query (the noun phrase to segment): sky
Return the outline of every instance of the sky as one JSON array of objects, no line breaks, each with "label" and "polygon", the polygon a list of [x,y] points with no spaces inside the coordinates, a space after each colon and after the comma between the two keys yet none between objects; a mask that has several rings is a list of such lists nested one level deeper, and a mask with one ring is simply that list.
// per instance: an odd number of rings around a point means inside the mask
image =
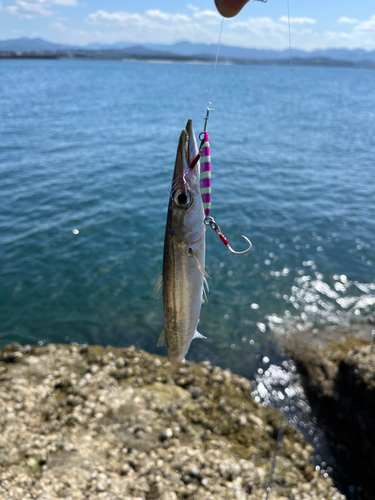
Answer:
[{"label": "sky", "polygon": [[[40,37],[52,42],[79,45],[98,43],[110,44],[120,42],[170,44],[181,41],[189,41],[193,43],[217,44],[222,20],[215,8],[214,0],[189,0],[185,2],[173,0],[19,0],[0,0],[0,40],[23,37]],[[361,0],[357,2],[350,0],[289,0],[292,48],[311,51],[315,49],[338,48],[375,50],[375,0]],[[281,50],[288,47],[288,0],[270,0],[266,3],[252,0],[237,17],[225,20],[223,25],[222,44],[252,48]]]}]

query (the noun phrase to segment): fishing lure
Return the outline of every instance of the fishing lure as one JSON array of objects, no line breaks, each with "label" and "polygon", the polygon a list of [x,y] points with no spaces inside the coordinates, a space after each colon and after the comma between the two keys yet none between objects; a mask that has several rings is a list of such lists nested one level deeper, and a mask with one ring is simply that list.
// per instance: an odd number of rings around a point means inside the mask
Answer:
[{"label": "fishing lure", "polygon": [[210,150],[209,137],[207,131],[203,132],[204,136],[202,140],[202,145],[200,149],[201,155],[200,168],[200,190],[202,198],[204,208],[205,216],[209,217],[210,213],[211,201],[211,163]]},{"label": "fishing lure", "polygon": [[247,241],[249,245],[247,249],[243,251],[235,251],[230,245],[227,239],[223,234],[220,228],[217,224],[214,218],[210,216],[211,204],[211,160],[209,136],[207,130],[207,120],[208,122],[210,108],[207,108],[207,111],[205,119],[204,130],[199,136],[201,142],[197,156],[194,159],[189,166],[189,170],[193,170],[200,159],[200,190],[204,208],[205,217],[204,224],[211,227],[219,236],[221,240],[232,254],[241,255],[248,253],[252,247],[252,243],[246,236],[242,235],[243,238]]}]

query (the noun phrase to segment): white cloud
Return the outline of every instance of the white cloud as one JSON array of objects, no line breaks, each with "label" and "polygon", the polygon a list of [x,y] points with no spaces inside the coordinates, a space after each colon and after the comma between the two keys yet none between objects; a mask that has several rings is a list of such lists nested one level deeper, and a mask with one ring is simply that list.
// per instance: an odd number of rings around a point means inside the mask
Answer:
[{"label": "white cloud", "polygon": [[295,17],[293,19],[293,17],[289,19],[287,16],[281,16],[280,19],[281,22],[287,23],[300,25],[305,24],[315,24],[316,22],[317,21],[311,18]]},{"label": "white cloud", "polygon": [[185,40],[198,43],[216,43],[218,36],[211,25],[216,24],[216,14],[213,22],[214,16],[206,17],[204,23],[199,17],[200,12],[196,12],[191,16],[184,14],[178,14],[166,13],[159,10],[149,10],[142,14],[123,12],[109,12],[105,10],[100,10],[89,15],[86,20],[88,24],[108,26],[120,26],[123,30],[122,41],[127,41],[141,43],[173,43],[177,41]]},{"label": "white cloud", "polygon": [[4,8],[6,9],[5,10],[9,13],[13,15],[16,15],[18,12],[19,8],[16,6],[8,6]]},{"label": "white cloud", "polygon": [[285,48],[288,43],[288,27],[286,24],[279,22],[267,17],[261,18],[250,18],[245,21],[236,21],[231,23],[225,33],[225,41],[231,45],[238,45],[246,47],[261,48]]},{"label": "white cloud", "polygon": [[364,21],[359,21],[356,23],[349,23],[348,27],[349,31],[336,32],[334,31],[328,31],[323,34],[324,41],[327,47],[344,48],[352,49],[361,48],[365,50],[375,50],[375,15],[369,19]]},{"label": "white cloud", "polygon": [[184,24],[190,21],[190,17],[182,14],[174,14],[164,13],[159,10],[149,10],[144,14],[133,14],[125,12],[118,12],[110,13],[104,10],[100,10],[94,13],[88,15],[87,22],[94,24],[98,24],[102,21],[107,21],[107,22],[125,26],[133,25],[144,26],[155,24],[171,25],[169,23],[180,23]]},{"label": "white cloud", "polygon": [[[361,48],[365,50],[375,50],[375,16],[372,16],[370,19],[356,23],[348,23],[342,31],[331,31],[321,32],[318,25],[314,25],[314,23],[291,23],[291,30],[292,48],[298,48],[309,51],[317,49],[338,48],[343,48],[352,49]],[[283,18],[279,18],[279,22],[269,18],[251,18],[246,21],[234,22],[229,26],[229,31],[226,27],[223,37],[223,42],[232,45],[239,45],[245,47],[280,49],[285,49],[288,45],[287,34],[288,26]],[[310,19],[308,18],[293,18],[296,19]],[[311,25],[308,30],[306,24]]]},{"label": "white cloud", "polygon": [[197,7],[191,4],[187,5],[187,8],[195,12],[198,12],[200,9]]},{"label": "white cloud", "polygon": [[[218,28],[221,17],[215,11],[200,10],[190,5],[191,14],[176,14],[166,13],[159,10],[149,10],[143,13],[115,12],[100,10],[89,15],[85,21],[89,24],[99,25],[105,28],[96,34],[103,37],[103,42],[113,39],[115,30],[117,40],[139,43],[173,43],[184,40],[194,43],[207,43],[216,44],[218,40]],[[373,34],[375,30],[375,16],[368,20],[356,23],[347,23],[347,29],[342,32],[328,31],[322,34],[315,19],[304,17],[297,17],[291,18],[291,29],[292,47],[307,50],[321,49],[335,47],[375,49],[375,40]],[[285,49],[289,46],[288,33],[288,18],[284,16],[275,21],[270,17],[250,18],[243,20],[227,21],[222,38],[222,43],[228,45],[266,49]],[[110,26],[111,32],[105,33]],[[119,29],[113,30],[116,25]]]},{"label": "white cloud", "polygon": [[220,24],[222,18],[217,12],[208,10],[202,10],[204,11],[195,12],[193,15],[194,19],[201,21],[205,24],[209,25],[216,24]]},{"label": "white cloud", "polygon": [[[48,3],[57,5],[68,6],[75,6],[77,5],[77,1],[75,0],[43,0],[46,1]],[[42,0],[37,0],[40,1]]]},{"label": "white cloud", "polygon": [[133,14],[122,12],[113,13],[109,13],[103,10],[100,10],[96,12],[91,14],[90,13],[86,21],[91,24],[98,24],[102,21],[108,21],[108,22],[121,25],[121,24],[125,24],[132,23],[137,24],[141,22],[142,18],[139,14]]},{"label": "white cloud", "polygon": [[150,10],[146,11],[146,17],[156,21],[158,22],[169,23],[183,23],[191,21],[189,20],[191,19],[187,16],[182,14],[175,14],[163,13],[159,10]]},{"label": "white cloud", "polygon": [[53,15],[53,11],[51,9],[52,5],[71,6],[77,6],[77,0],[16,0],[15,4],[4,8],[11,14],[16,15],[21,18],[27,18],[31,19],[38,15],[46,17]]},{"label": "white cloud", "polygon": [[338,19],[338,23],[343,24],[355,24],[359,22],[357,19],[345,17],[341,17]]},{"label": "white cloud", "polygon": [[368,31],[372,33],[374,42],[375,34],[375,15],[373,15],[370,19],[366,21],[360,22],[354,27],[354,31],[357,32],[364,32]]},{"label": "white cloud", "polygon": [[[185,40],[194,43],[218,44],[221,17],[213,10],[202,10],[191,4],[180,13],[171,13],[156,9],[151,9],[144,12],[109,11],[104,8],[91,13],[85,18],[86,30],[72,29],[62,16],[62,6],[76,6],[78,0],[7,0],[8,7],[4,7],[4,0],[0,0],[0,9],[16,16],[29,19],[42,16],[51,18],[50,31],[42,36],[61,42],[77,44],[94,42],[111,43],[122,41],[137,43],[163,43],[167,44]],[[308,50],[331,48],[362,48],[368,50],[375,50],[375,15],[368,19],[360,21],[346,17],[336,18],[329,31],[323,32],[319,23],[314,19],[307,17],[291,17],[291,31],[292,47]],[[267,17],[238,18],[225,21],[222,39],[222,44],[262,49],[284,49],[289,46],[288,33],[289,29],[287,16],[277,18]]]},{"label": "white cloud", "polygon": [[44,16],[50,16],[52,15],[52,11],[47,8],[45,8],[42,2],[31,2],[22,0],[18,0],[16,1],[17,7],[17,12],[20,12],[22,15],[22,12],[26,12],[31,14],[32,15],[38,14]]},{"label": "white cloud", "polygon": [[62,33],[66,32],[67,28],[60,22],[55,22],[51,24],[50,23],[50,27],[55,31],[59,31],[58,32]]}]

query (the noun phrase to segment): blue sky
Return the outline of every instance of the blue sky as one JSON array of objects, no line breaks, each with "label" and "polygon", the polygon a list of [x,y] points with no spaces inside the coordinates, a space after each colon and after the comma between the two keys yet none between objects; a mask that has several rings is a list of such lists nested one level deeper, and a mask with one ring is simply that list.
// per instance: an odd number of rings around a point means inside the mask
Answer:
[{"label": "blue sky", "polygon": [[[214,7],[214,0],[192,0],[185,3],[172,0],[141,0],[135,1],[115,0],[0,0],[0,36],[2,40],[24,36],[39,37],[56,42],[82,45],[95,42],[112,43],[123,41],[138,43],[172,43],[184,40],[199,43],[217,43],[221,20]],[[340,48],[375,50],[375,0],[362,0],[356,3],[352,0],[290,0],[292,47],[308,50],[333,47]],[[222,44],[238,46],[274,49],[282,49],[288,46],[287,0],[268,0],[267,4],[252,0],[237,17],[224,22]]]}]

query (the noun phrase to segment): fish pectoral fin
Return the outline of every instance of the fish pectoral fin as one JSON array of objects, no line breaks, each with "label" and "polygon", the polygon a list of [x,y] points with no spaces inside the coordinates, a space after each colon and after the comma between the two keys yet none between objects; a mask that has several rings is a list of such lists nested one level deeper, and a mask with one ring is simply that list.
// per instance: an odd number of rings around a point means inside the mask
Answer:
[{"label": "fish pectoral fin", "polygon": [[197,256],[194,251],[190,246],[188,252],[194,258],[197,264],[198,268],[203,275],[208,278],[211,279],[211,278],[206,271],[200,262]]},{"label": "fish pectoral fin", "polygon": [[163,292],[163,275],[161,275],[155,284],[151,293],[151,297],[156,300],[158,300],[162,298]]},{"label": "fish pectoral fin", "polygon": [[208,338],[204,336],[197,331],[196,331],[194,335],[193,339],[201,338],[202,339],[206,339]]},{"label": "fish pectoral fin", "polygon": [[204,276],[203,280],[204,284],[202,292],[202,302],[208,303],[208,299],[207,294],[209,291],[209,287],[208,282],[206,277]]},{"label": "fish pectoral fin", "polygon": [[157,343],[157,347],[164,346],[166,346],[166,333],[164,327],[158,339]]}]

